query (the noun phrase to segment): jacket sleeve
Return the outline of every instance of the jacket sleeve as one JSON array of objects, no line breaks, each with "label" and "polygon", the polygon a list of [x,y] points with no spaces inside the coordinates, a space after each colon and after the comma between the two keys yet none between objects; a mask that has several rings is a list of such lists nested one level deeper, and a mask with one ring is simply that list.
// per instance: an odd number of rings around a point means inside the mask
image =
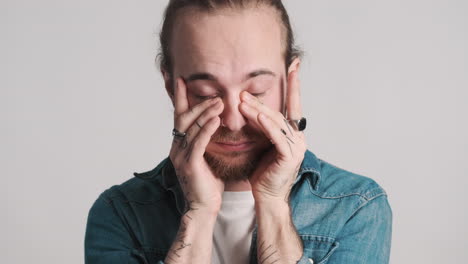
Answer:
[{"label": "jacket sleeve", "polygon": [[366,202],[359,208],[356,211],[346,223],[336,239],[337,249],[330,255],[328,259],[320,263],[335,264],[347,263],[360,264],[385,264],[389,263],[390,250],[391,244],[392,222],[392,212],[387,199],[387,195],[382,195]]},{"label": "jacket sleeve", "polygon": [[[112,201],[105,198],[102,194],[95,202],[89,212],[86,229],[85,240],[85,264],[106,264],[110,263],[121,264],[150,264],[141,250],[135,247],[131,236],[120,217],[119,217],[112,204]],[[161,264],[162,262],[157,263]]]}]

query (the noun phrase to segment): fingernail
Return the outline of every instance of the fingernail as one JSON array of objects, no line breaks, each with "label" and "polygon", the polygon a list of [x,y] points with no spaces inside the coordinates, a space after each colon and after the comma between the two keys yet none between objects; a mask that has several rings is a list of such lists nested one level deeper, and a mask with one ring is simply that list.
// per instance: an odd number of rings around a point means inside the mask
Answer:
[{"label": "fingernail", "polygon": [[178,88],[179,87],[184,84],[184,80],[182,76],[179,76],[176,80]]},{"label": "fingernail", "polygon": [[248,101],[252,101],[253,100],[253,96],[248,93],[249,92],[244,92],[244,100]]},{"label": "fingernail", "polygon": [[259,113],[259,114],[258,118],[262,121],[266,121],[267,119],[267,118],[263,113]]},{"label": "fingernail", "polygon": [[222,105],[222,104],[221,100],[217,100],[215,104],[213,105],[218,108]]}]

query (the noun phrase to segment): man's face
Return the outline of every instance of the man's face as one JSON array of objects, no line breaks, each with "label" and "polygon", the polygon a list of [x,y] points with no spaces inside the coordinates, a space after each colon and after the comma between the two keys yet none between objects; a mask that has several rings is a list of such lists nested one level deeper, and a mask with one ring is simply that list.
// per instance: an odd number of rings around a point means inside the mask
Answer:
[{"label": "man's face", "polygon": [[251,173],[262,154],[272,145],[259,128],[249,123],[239,110],[241,92],[246,91],[257,97],[261,102],[276,111],[282,112],[285,82],[286,78],[282,29],[278,15],[272,7],[260,6],[256,8],[236,9],[223,9],[212,13],[200,12],[195,9],[186,9],[180,13],[173,29],[172,47],[172,55],[174,68],[173,74],[174,78],[181,76],[186,80],[188,101],[191,108],[209,98],[220,97],[224,105],[224,110],[220,117],[224,126],[219,128],[212,138],[206,149],[205,158],[217,176],[225,180],[239,180],[246,179]]}]

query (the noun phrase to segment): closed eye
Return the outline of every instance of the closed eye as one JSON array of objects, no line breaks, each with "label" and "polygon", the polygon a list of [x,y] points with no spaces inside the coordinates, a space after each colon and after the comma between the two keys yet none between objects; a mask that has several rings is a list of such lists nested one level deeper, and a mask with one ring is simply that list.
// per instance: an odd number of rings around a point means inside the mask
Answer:
[{"label": "closed eye", "polygon": [[264,95],[265,95],[266,92],[261,92],[263,93],[252,93],[250,94],[256,97],[260,97]]},{"label": "closed eye", "polygon": [[194,95],[195,98],[199,100],[205,100],[212,99],[218,97],[218,95],[203,96],[199,95]]},{"label": "closed eye", "polygon": [[[206,96],[198,95],[194,95],[195,98],[199,100],[206,100],[215,98],[219,96],[220,95],[212,95]],[[264,95],[265,95],[266,92],[261,92],[263,93],[251,93],[251,94],[256,97],[260,97]]]}]

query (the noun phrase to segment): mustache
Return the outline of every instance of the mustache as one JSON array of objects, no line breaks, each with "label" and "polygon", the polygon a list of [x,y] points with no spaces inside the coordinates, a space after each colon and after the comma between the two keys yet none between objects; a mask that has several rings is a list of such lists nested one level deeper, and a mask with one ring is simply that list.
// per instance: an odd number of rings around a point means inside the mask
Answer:
[{"label": "mustache", "polygon": [[219,127],[219,129],[212,135],[211,140],[217,142],[235,142],[255,140],[259,138],[260,138],[261,135],[256,131],[248,127],[244,127],[239,131],[232,131],[225,127]]}]

